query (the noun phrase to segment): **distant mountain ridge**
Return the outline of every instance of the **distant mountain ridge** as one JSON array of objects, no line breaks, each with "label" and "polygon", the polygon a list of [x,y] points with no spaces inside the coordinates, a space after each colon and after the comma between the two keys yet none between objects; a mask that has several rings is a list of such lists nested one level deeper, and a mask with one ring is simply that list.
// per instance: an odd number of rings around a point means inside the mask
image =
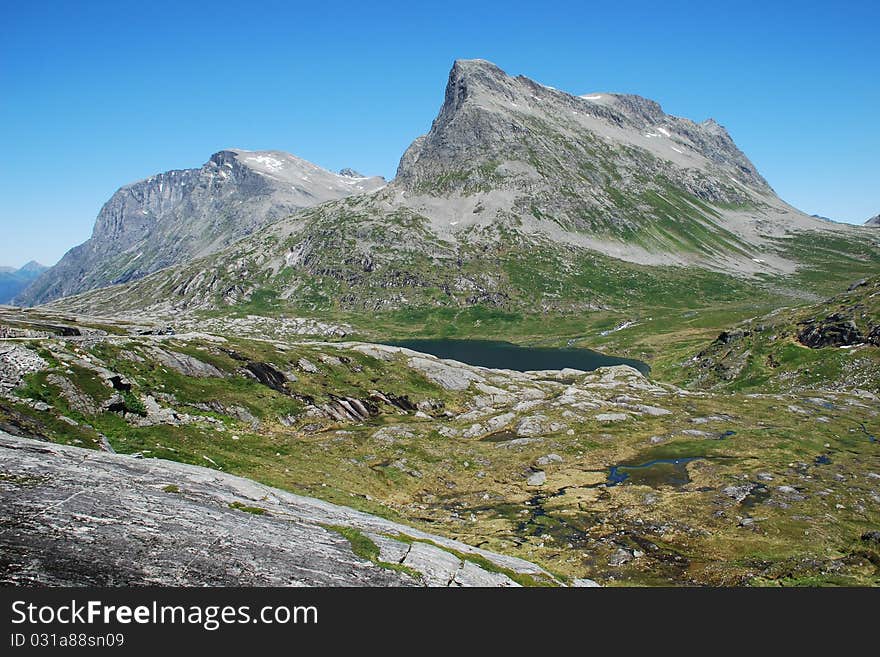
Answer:
[{"label": "distant mountain ridge", "polygon": [[880,214],[877,215],[867,220],[865,223],[866,226],[880,226]]},{"label": "distant mountain ridge", "polygon": [[20,268],[8,267],[0,267],[0,303],[8,303],[17,295],[29,285],[47,269],[44,265],[32,260]]},{"label": "distant mountain ridge", "polygon": [[215,252],[268,224],[306,207],[378,189],[386,183],[381,177],[362,177],[354,172],[335,174],[293,155],[279,151],[252,151],[228,149],[215,153],[202,168],[164,172],[120,188],[100,211],[90,239],[69,251],[58,264],[32,284],[15,299],[20,304],[33,305],[111,284],[134,280],[162,268]]}]

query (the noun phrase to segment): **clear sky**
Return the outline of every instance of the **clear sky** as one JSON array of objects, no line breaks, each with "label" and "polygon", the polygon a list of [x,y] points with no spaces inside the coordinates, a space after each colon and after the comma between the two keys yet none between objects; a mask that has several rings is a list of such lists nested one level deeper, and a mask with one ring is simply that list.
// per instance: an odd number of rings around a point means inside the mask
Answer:
[{"label": "clear sky", "polygon": [[840,3],[802,1],[613,2],[421,1],[393,2],[270,2],[102,1],[74,2],[0,0],[0,265],[18,266],[33,258],[48,265],[89,236],[97,211],[119,186],[163,170],[201,166],[212,153],[225,147],[286,150],[333,170],[350,165],[364,173],[393,177],[399,158],[411,140],[428,129],[440,105],[449,69],[455,58],[486,58],[506,70],[576,94],[603,91],[633,92],[659,101],[667,112],[697,120],[713,117],[724,125],[782,198],[805,211],[859,224],[880,211],[880,1],[862,0]]}]

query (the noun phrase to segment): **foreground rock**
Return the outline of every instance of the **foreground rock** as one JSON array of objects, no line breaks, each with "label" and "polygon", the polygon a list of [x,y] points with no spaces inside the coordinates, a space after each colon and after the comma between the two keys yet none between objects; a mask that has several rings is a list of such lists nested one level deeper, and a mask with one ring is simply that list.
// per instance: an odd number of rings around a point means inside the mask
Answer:
[{"label": "foreground rock", "polygon": [[[549,580],[550,576],[533,564],[516,558],[495,554],[337,505],[287,493],[248,480],[204,468],[159,460],[139,459],[13,437],[0,432],[0,583],[19,585],[123,585],[392,586],[435,585],[515,586],[517,574]],[[354,534],[377,546],[378,558],[356,555],[344,534]],[[491,572],[467,557],[489,560],[499,572]]]}]

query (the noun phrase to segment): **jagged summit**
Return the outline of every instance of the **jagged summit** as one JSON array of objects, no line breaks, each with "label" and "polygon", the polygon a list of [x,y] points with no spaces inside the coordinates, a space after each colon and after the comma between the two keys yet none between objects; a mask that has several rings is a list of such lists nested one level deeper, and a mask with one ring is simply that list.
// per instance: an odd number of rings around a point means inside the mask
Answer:
[{"label": "jagged summit", "polygon": [[866,226],[880,226],[880,214],[877,215],[867,220],[865,223]]},{"label": "jagged summit", "polygon": [[324,169],[313,163],[289,153],[277,150],[259,151],[252,151],[240,149],[228,149],[212,155],[211,162],[215,162],[220,166],[232,166],[236,163],[260,175],[292,186],[310,198],[310,202],[303,201],[303,207],[307,207],[317,201],[333,200],[353,193],[373,191],[384,185],[384,179],[378,176],[368,177],[347,168],[337,174]]},{"label": "jagged summit", "polygon": [[441,110],[439,119],[460,108],[464,102],[469,99],[479,97],[480,91],[484,90],[489,93],[500,94],[509,93],[509,78],[500,68],[488,61],[479,59],[472,60],[458,60],[453,64],[446,87],[444,104]]}]

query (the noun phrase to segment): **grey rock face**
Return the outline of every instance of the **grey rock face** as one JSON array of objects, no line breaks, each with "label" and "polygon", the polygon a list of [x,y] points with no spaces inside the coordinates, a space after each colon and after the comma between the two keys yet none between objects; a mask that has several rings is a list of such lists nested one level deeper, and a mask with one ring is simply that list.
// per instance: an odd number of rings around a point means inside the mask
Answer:
[{"label": "grey rock face", "polygon": [[472,371],[472,368],[458,367],[456,361],[443,361],[433,358],[420,356],[408,359],[408,365],[412,368],[420,371],[431,381],[449,390],[466,390],[472,382],[481,381],[482,377]]},{"label": "grey rock face", "polygon": [[630,416],[624,413],[603,413],[595,415],[595,419],[598,421],[603,422],[615,422],[628,420]]},{"label": "grey rock face", "polygon": [[535,462],[536,465],[541,466],[545,466],[550,465],[556,463],[561,463],[565,460],[562,457],[555,453],[551,453],[544,456],[538,458]]},{"label": "grey rock face", "polygon": [[[61,395],[67,402],[70,408],[84,415],[96,415],[99,411],[99,406],[91,397],[80,390],[65,377],[52,373],[47,376],[47,382],[57,387]],[[124,403],[120,397],[112,399],[114,403]]]},{"label": "grey rock face", "polygon": [[866,226],[880,227],[880,214],[877,215],[867,220],[865,223]]},{"label": "grey rock face", "polygon": [[522,418],[516,425],[515,431],[518,436],[525,437],[534,437],[543,435],[551,430],[548,424],[546,416],[538,414]]},{"label": "grey rock face", "polygon": [[[559,197],[560,183],[588,201],[595,211],[602,209],[604,201],[615,201],[603,193],[607,181],[598,164],[607,161],[621,176],[616,187],[646,188],[645,172],[650,172],[650,178],[664,177],[670,183],[707,201],[740,202],[748,197],[730,179],[764,194],[772,191],[724,128],[712,119],[699,123],[665,114],[658,103],[640,96],[603,93],[576,97],[520,76],[511,78],[495,65],[483,60],[456,60],[448,80],[444,103],[428,134],[416,141],[402,158],[395,183],[417,192],[441,179],[446,190],[476,191],[487,184],[512,188],[519,192]],[[575,215],[559,198],[556,209]],[[618,150],[608,144],[627,147]]]},{"label": "grey rock face", "polygon": [[614,566],[620,566],[631,561],[634,557],[633,552],[627,549],[619,548],[610,558],[608,564]]},{"label": "grey rock face", "polygon": [[69,251],[60,262],[42,275],[16,298],[16,304],[34,305],[87,290],[138,279],[159,269],[217,251],[262,227],[306,207],[375,190],[386,184],[381,177],[361,177],[352,172],[343,175],[335,174],[287,153],[276,151],[250,151],[231,149],[215,153],[202,168],[168,171],[120,188],[100,210],[90,239]]},{"label": "grey rock face", "polygon": [[[120,585],[385,586],[509,586],[516,585],[508,576],[486,570],[448,551],[478,555],[510,571],[547,576],[542,569],[526,561],[492,553],[347,508],[267,487],[249,480],[195,466],[152,459],[141,459],[12,437],[0,431],[0,583],[16,585]],[[421,574],[421,580],[355,555],[347,538],[324,526],[353,528],[376,540],[383,562],[400,563]],[[393,537],[409,536],[407,543]]]},{"label": "grey rock face", "polygon": [[[464,561],[449,552],[426,543],[413,543],[400,559],[396,559],[397,553],[391,553],[394,560],[404,565],[429,574],[424,581],[429,586],[445,587],[450,586],[518,586],[511,579],[502,574],[492,573],[476,566],[472,562]],[[383,546],[387,552],[387,547]]]}]

